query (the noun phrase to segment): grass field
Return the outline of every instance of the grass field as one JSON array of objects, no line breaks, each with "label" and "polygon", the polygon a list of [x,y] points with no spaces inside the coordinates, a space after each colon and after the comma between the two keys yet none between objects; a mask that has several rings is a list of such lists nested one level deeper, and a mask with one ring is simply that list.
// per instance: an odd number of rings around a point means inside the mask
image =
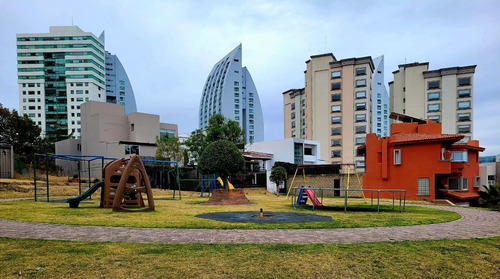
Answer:
[{"label": "grass field", "polygon": [[389,242],[339,245],[335,244],[315,245],[222,245],[189,244],[183,245],[120,243],[92,243],[34,240],[16,240],[0,238],[0,277],[5,278],[497,278],[500,273],[500,237],[485,239],[398,242],[394,243]]},{"label": "grass field", "polygon": [[[227,229],[306,229],[370,227],[417,225],[451,221],[460,218],[459,214],[453,212],[413,206],[407,206],[405,212],[392,211],[392,206],[387,205],[381,206],[382,212],[370,211],[349,211],[345,213],[340,209],[344,199],[331,199],[324,202],[333,205],[338,205],[340,210],[325,210],[306,208],[292,208],[290,199],[283,196],[278,197],[266,193],[264,189],[254,190],[246,190],[248,198],[255,203],[251,205],[227,206],[211,206],[203,204],[209,199],[205,197],[199,197],[199,194],[184,193],[182,200],[167,200],[172,194],[156,189],[155,196],[156,211],[152,212],[120,213],[114,212],[108,208],[99,208],[99,198],[97,194],[92,201],[80,203],[80,208],[75,209],[69,208],[67,203],[23,201],[0,202],[0,218],[36,222],[68,224],[138,227],[173,228],[204,228]],[[265,211],[288,211],[324,215],[333,217],[332,222],[324,222],[275,224],[230,223],[197,218],[195,216],[199,214],[211,212],[246,211],[253,211],[258,212],[261,207]],[[361,199],[352,199],[349,205],[350,209],[361,208],[369,210],[369,205],[363,203]]]}]

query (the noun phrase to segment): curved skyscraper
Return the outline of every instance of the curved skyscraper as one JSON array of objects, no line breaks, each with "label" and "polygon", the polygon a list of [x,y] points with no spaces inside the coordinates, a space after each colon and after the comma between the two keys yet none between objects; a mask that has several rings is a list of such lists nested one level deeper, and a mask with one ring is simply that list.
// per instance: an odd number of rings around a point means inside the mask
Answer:
[{"label": "curved skyscraper", "polygon": [[127,74],[123,66],[117,56],[110,53],[106,50],[105,55],[106,85],[106,102],[124,105],[126,114],[132,113],[137,111],[134,93],[130,82]]},{"label": "curved skyscraper", "polygon": [[245,132],[246,143],[260,142],[264,140],[264,135],[263,118],[261,106],[257,90],[250,74],[246,67],[242,67],[242,47],[240,43],[237,47],[215,64],[206,81],[203,90],[200,102],[199,119],[199,129],[205,129],[208,123],[209,118],[214,114],[221,114],[225,117],[237,121]]}]

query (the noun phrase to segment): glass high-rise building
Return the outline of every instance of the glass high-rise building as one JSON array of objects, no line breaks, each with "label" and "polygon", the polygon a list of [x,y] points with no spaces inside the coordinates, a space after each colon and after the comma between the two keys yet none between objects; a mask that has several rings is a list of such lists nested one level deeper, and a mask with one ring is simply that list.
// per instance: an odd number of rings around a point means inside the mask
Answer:
[{"label": "glass high-rise building", "polygon": [[373,73],[372,86],[372,112],[373,110],[372,118],[372,132],[377,134],[378,137],[385,137],[390,135],[390,131],[389,116],[390,112],[389,103],[389,98],[387,90],[384,81],[384,57],[383,55],[373,59],[375,69]]},{"label": "glass high-rise building", "polygon": [[246,142],[249,143],[263,141],[264,137],[263,116],[260,102],[256,87],[247,68],[242,66],[242,46],[240,44],[228,54],[215,64],[207,79],[203,89],[200,103],[199,116],[199,129],[205,129],[211,116],[215,114],[221,114],[225,117],[237,121],[245,132]]},{"label": "glass high-rise building", "polygon": [[[105,50],[105,64],[106,86],[106,102],[110,103],[119,104],[125,106],[125,113],[127,114],[137,112],[136,103],[133,88],[126,72],[117,55],[112,54]],[[102,42],[105,42],[105,34],[103,31],[99,38]]]},{"label": "glass high-rise building", "polygon": [[106,98],[105,85],[104,42],[90,32],[85,32],[76,26],[59,26],[50,28],[50,33],[17,34],[17,54],[20,113],[28,115],[42,130],[43,135],[52,143],[70,135],[76,138],[80,138],[81,127],[80,118],[80,106],[83,102],[91,100],[104,102]]}]

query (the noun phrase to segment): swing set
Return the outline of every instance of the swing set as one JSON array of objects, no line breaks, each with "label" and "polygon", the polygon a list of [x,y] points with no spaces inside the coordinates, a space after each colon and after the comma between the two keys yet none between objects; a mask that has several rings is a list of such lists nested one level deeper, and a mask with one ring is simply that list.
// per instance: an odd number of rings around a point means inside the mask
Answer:
[{"label": "swing set", "polygon": [[[299,170],[302,170],[303,184],[303,186],[307,186],[306,173],[306,169],[308,168],[315,167],[328,166],[332,166],[332,164],[321,164],[309,165],[299,164],[296,169],[290,186],[287,192],[287,199],[289,196],[292,188],[294,188],[293,186]],[[347,184],[346,189],[349,190],[350,183],[351,170],[353,170],[355,175],[356,176],[358,185],[361,190],[363,190],[362,184],[356,167],[355,164],[351,163],[344,163],[342,164],[334,164],[342,167],[347,167]],[[363,191],[360,192],[363,193],[363,199],[365,198],[364,195]],[[341,172],[340,171],[339,175],[343,173]],[[340,186],[338,189],[340,190]]]}]

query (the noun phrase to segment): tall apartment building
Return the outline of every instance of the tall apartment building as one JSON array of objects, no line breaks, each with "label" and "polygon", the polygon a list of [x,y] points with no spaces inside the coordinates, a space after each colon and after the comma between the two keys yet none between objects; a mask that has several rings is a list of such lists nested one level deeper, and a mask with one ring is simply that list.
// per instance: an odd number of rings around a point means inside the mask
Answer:
[{"label": "tall apartment building", "polygon": [[[133,88],[126,72],[117,55],[114,55],[107,51],[105,51],[105,64],[106,86],[106,102],[125,106],[125,113],[127,114],[137,112],[136,103]],[[99,38],[104,44],[105,40],[105,33],[104,30]]]},{"label": "tall apartment building", "polygon": [[411,116],[416,118],[429,119],[437,122],[442,123],[442,131],[446,134],[462,134],[465,136],[463,140],[465,142],[473,138],[473,82],[475,69],[476,65],[461,67],[456,67],[444,68],[436,70],[428,70],[429,62],[421,63],[417,63],[403,64],[398,66],[399,69],[393,72],[394,77],[394,81],[389,83],[390,93],[390,103],[391,111]]},{"label": "tall apartment building", "polygon": [[245,132],[246,142],[249,143],[264,141],[264,127],[262,110],[257,90],[250,74],[247,68],[242,66],[242,47],[240,43],[237,47],[215,64],[208,77],[204,86],[200,102],[199,117],[199,129],[205,129],[211,116],[215,114],[221,114],[225,117],[237,121]]},{"label": "tall apartment building", "polygon": [[337,60],[332,53],[312,56],[310,60],[306,61],[307,70],[305,72],[305,88],[289,90],[283,93],[284,117],[284,138],[295,137],[318,141],[321,145],[320,159],[334,163],[354,163],[360,168],[364,168],[364,160],[362,156],[357,156],[356,147],[365,143],[366,134],[372,130],[372,78],[374,66],[371,56]]},{"label": "tall apartment building", "polygon": [[82,31],[78,26],[58,26],[50,28],[50,33],[17,34],[17,51],[20,112],[29,116],[42,130],[43,135],[53,142],[67,135],[72,135],[76,138],[80,138],[81,129],[80,106],[83,102],[92,100],[105,102],[105,94],[104,43],[92,33]]},{"label": "tall apartment building", "polygon": [[378,137],[384,137],[390,135],[389,113],[389,98],[387,90],[385,85],[384,78],[384,55],[378,57],[373,60],[375,69],[373,75],[373,83],[372,87],[373,95],[372,109],[373,113],[372,126],[372,132],[377,134]]}]

